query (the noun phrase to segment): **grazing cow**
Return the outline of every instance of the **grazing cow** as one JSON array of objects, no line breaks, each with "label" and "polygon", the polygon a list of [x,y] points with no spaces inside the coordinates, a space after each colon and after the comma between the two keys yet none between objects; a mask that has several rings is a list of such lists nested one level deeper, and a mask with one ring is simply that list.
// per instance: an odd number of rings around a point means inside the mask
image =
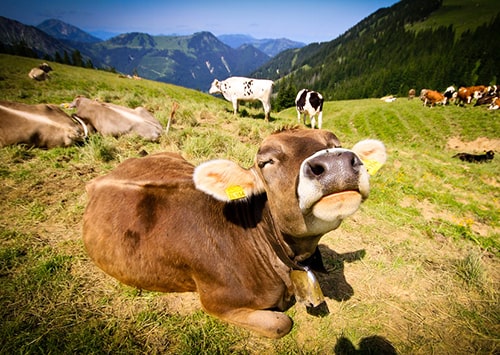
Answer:
[{"label": "grazing cow", "polygon": [[498,110],[500,107],[500,99],[499,97],[495,97],[488,108],[490,110]]},{"label": "grazing cow", "polygon": [[450,86],[444,91],[443,95],[445,98],[444,104],[446,105],[447,104],[450,102],[455,100],[457,95],[456,92],[456,90],[454,86]]},{"label": "grazing cow", "polygon": [[460,87],[457,93],[457,99],[456,103],[461,105],[464,104],[469,104],[471,103],[473,99],[478,99],[484,95],[487,91],[487,87],[483,85],[478,85],[480,86]]},{"label": "grazing cow", "polygon": [[[127,160],[107,175],[95,179],[86,186],[89,197],[83,220],[83,239],[88,254],[100,268],[123,283],[139,288],[164,292],[198,292],[204,310],[214,316],[267,337],[278,338],[288,333],[293,325],[291,319],[282,312],[292,305],[294,293],[313,291],[292,282],[291,275],[301,274],[315,281],[311,268],[322,269],[318,243],[323,234],[338,227],[342,220],[354,213],[369,194],[369,176],[362,160],[381,166],[386,160],[385,148],[380,141],[366,140],[355,145],[352,150],[341,148],[338,138],[330,131],[290,128],[276,132],[265,139],[258,150],[253,167],[246,169],[229,160],[212,160],[195,167],[175,153],[162,153]],[[322,303],[321,296],[303,302],[316,306]]]},{"label": "grazing cow", "polygon": [[133,109],[109,103],[105,103],[79,96],[70,105],[71,108],[77,108],[76,117],[78,117],[86,123],[91,131],[96,131],[104,135],[111,135],[116,137],[127,134],[135,134],[147,140],[156,141],[160,138],[163,128],[159,121],[148,111],[142,107],[138,107]]},{"label": "grazing cow", "polygon": [[263,106],[265,114],[265,120],[268,122],[271,108],[271,96],[274,83],[270,80],[241,77],[230,77],[222,81],[215,79],[212,83],[209,92],[210,94],[221,93],[224,97],[224,98],[232,103],[235,116],[238,111],[238,101],[252,101],[259,100]]},{"label": "grazing cow", "polygon": [[421,98],[423,101],[423,105],[426,106],[429,104],[431,108],[432,107],[437,104],[444,104],[446,103],[446,99],[444,95],[437,91],[433,90],[426,90]]},{"label": "grazing cow", "polygon": [[21,103],[0,100],[0,147],[18,144],[25,144],[29,146],[43,148],[66,147],[85,138],[85,132],[82,126],[74,121],[61,109],[55,105],[43,104],[32,105]]},{"label": "grazing cow", "polygon": [[408,95],[408,99],[410,100],[415,98],[416,94],[416,90],[412,88],[412,89],[409,90]]},{"label": "grazing cow", "polygon": [[491,150],[483,154],[478,155],[466,153],[459,153],[453,156],[453,158],[458,158],[463,161],[474,163],[490,162],[494,157],[494,152]]},{"label": "grazing cow", "polygon": [[303,123],[306,124],[306,115],[309,115],[311,124],[311,128],[314,129],[316,121],[315,116],[318,115],[318,128],[321,129],[322,127],[322,112],[324,100],[321,94],[317,92],[306,89],[301,89],[298,93],[295,101],[298,118],[298,122],[301,123],[301,116],[303,113]]},{"label": "grazing cow", "polygon": [[28,75],[32,79],[39,81],[43,81],[49,78],[48,73],[53,70],[47,63],[43,63],[38,66],[39,67],[33,68],[32,68]]}]

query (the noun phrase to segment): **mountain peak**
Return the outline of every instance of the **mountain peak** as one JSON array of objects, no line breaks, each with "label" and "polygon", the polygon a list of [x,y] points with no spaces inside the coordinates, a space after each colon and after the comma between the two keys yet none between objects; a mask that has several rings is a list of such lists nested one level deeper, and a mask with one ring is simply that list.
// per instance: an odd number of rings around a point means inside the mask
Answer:
[{"label": "mountain peak", "polygon": [[51,36],[57,39],[68,41],[86,43],[96,43],[101,41],[101,40],[74,26],[66,23],[62,21],[55,19],[49,19],[44,21],[37,26],[36,27]]}]

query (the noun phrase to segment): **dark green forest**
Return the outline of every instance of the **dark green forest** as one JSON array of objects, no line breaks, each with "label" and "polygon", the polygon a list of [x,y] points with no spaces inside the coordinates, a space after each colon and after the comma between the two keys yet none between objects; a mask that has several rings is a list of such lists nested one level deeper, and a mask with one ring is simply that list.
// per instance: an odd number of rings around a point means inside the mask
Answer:
[{"label": "dark green forest", "polygon": [[480,84],[496,84],[500,73],[500,42],[497,37],[500,32],[500,13],[490,21],[472,30],[465,31],[458,37],[453,26],[433,28],[416,32],[408,29],[413,23],[422,21],[442,5],[442,0],[404,0],[391,7],[379,10],[359,23],[344,34],[331,42],[312,44],[301,49],[289,50],[279,55],[252,75],[269,78],[276,80],[278,96],[277,105],[283,106],[293,90],[305,87],[322,92],[326,100],[336,100],[381,97],[389,94],[401,96],[406,96],[410,88],[414,88],[418,91],[424,87],[442,91],[450,85],[458,86]]}]

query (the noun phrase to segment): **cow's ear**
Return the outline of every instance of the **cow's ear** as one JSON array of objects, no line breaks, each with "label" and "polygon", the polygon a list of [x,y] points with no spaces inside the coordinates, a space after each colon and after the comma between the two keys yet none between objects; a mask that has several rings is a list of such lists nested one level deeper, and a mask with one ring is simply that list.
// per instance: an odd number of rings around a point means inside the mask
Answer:
[{"label": "cow's ear", "polygon": [[365,166],[367,170],[370,175],[374,175],[385,163],[387,159],[387,155],[385,146],[381,141],[372,139],[369,139],[358,142],[352,149],[360,158]]},{"label": "cow's ear", "polygon": [[264,192],[264,187],[255,173],[251,170],[244,169],[234,162],[227,160],[213,160],[204,163],[195,168],[193,178],[196,188],[208,194],[221,201],[226,202],[248,198],[252,195],[255,195]]}]

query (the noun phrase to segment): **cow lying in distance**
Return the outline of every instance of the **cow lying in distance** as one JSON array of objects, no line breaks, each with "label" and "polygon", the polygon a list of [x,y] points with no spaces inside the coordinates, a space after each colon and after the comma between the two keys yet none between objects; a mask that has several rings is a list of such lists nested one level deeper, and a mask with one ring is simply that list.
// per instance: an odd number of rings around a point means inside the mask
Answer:
[{"label": "cow lying in distance", "polygon": [[162,134],[163,128],[159,121],[148,111],[142,107],[138,107],[133,109],[109,103],[106,103],[79,96],[70,105],[71,109],[76,107],[77,111],[75,115],[86,123],[90,131],[96,131],[104,135],[119,136],[129,134],[134,134],[151,141],[157,141]]},{"label": "cow lying in distance", "polygon": [[335,135],[326,130],[295,129],[282,130],[267,137],[261,144],[252,167],[246,170],[230,160],[212,160],[195,167],[176,153],[163,153],[127,160],[107,175],[96,178],[87,185],[89,199],[83,222],[83,239],[88,254],[100,268],[123,283],[143,289],[165,292],[198,292],[204,310],[214,316],[267,337],[279,338],[290,332],[292,320],[282,312],[291,306],[296,285],[291,280],[291,270],[306,272],[310,259],[320,257],[318,243],[322,235],[337,228],[345,218],[354,213],[369,194],[369,176],[362,160],[373,162],[380,167],[386,160],[385,148],[380,141],[368,140],[356,144],[352,150],[344,149]]},{"label": "cow lying in distance", "polygon": [[86,136],[84,128],[82,125],[72,120],[65,112],[55,105],[45,104],[30,105],[21,103],[0,100],[0,147],[18,144],[25,144],[32,147],[49,148],[70,146],[76,142],[82,141]]},{"label": "cow lying in distance", "polygon": [[487,108],[490,110],[498,110],[500,107],[500,98],[498,97],[494,97],[489,107]]},{"label": "cow lying in distance", "polygon": [[466,153],[459,153],[453,156],[453,158],[458,158],[463,161],[468,162],[475,163],[490,162],[494,157],[494,152],[491,150],[483,154],[478,155]]},{"label": "cow lying in distance", "polygon": [[322,112],[324,100],[321,94],[317,92],[306,89],[301,89],[298,93],[295,101],[298,118],[298,122],[301,123],[301,115],[303,115],[303,123],[306,124],[306,115],[309,115],[311,124],[311,128],[314,129],[316,122],[316,115],[318,115],[318,128],[321,129],[322,127]]},{"label": "cow lying in distance", "polygon": [[494,85],[490,86],[488,86],[487,90],[486,88],[486,93],[479,98],[478,98],[474,106],[487,105],[491,105],[494,101],[494,100],[500,96],[500,86]]},{"label": "cow lying in distance", "polygon": [[39,67],[33,68],[32,68],[28,75],[32,79],[39,81],[43,81],[49,78],[48,73],[53,70],[52,69],[47,63],[43,63],[38,66]]},{"label": "cow lying in distance", "polygon": [[253,101],[260,100],[263,106],[265,114],[265,120],[269,121],[270,112],[271,110],[271,96],[274,83],[270,80],[241,77],[231,77],[221,81],[215,79],[212,83],[208,93],[212,94],[221,93],[224,97],[224,98],[232,103],[234,115],[236,115],[238,111],[238,101]]}]

